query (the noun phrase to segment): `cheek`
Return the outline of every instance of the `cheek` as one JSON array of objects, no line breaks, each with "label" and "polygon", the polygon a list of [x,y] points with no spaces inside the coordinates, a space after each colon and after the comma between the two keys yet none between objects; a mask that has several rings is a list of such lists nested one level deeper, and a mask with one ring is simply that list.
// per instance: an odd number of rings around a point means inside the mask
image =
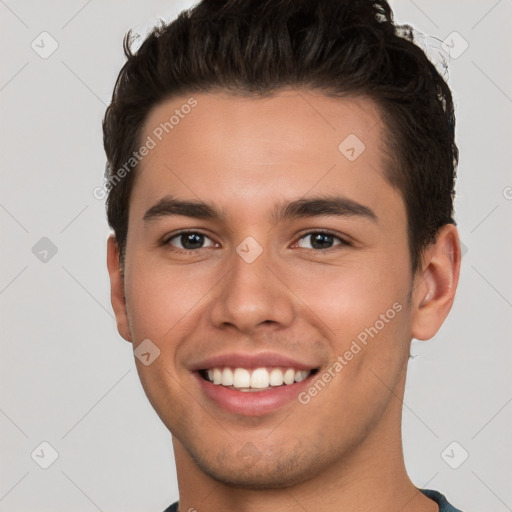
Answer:
[{"label": "cheek", "polygon": [[133,258],[130,266],[127,266],[126,285],[126,296],[127,306],[132,332],[136,339],[148,339],[161,340],[173,330],[182,327],[206,298],[211,287],[210,280],[207,276],[176,267],[172,268],[160,262],[152,263],[150,258]]},{"label": "cheek", "polygon": [[[389,324],[395,323],[396,309],[404,309],[409,285],[407,276],[399,265],[382,257],[371,261],[368,257],[357,262],[357,255],[340,265],[301,265],[300,269],[288,270],[284,279],[289,287],[300,300],[297,304],[301,308],[302,314],[307,316],[311,322],[320,325],[326,336],[342,349],[348,341],[376,323],[381,327],[380,315],[385,315],[387,320],[393,316]],[[403,307],[397,306],[393,309],[394,303],[399,303]]]},{"label": "cheek", "polygon": [[[362,274],[351,273],[329,281],[329,290],[334,287],[339,291],[316,292],[317,305],[316,310],[323,323],[330,328],[324,330],[332,351],[332,363],[319,378],[325,377],[330,381],[328,385],[330,391],[318,393],[318,400],[313,407],[315,411],[321,411],[331,418],[334,430],[348,431],[355,425],[376,421],[383,412],[391,396],[390,389],[395,387],[407,361],[410,336],[410,312],[406,303],[406,286],[396,286],[399,276],[393,276],[385,272],[380,275],[371,272]],[[311,397],[318,392],[313,388]]]}]

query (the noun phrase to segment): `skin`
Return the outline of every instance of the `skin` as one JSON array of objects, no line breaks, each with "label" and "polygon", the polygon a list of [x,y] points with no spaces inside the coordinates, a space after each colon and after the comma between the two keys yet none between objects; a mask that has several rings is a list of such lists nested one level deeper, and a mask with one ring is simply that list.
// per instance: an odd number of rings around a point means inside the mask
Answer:
[{"label": "skin", "polygon": [[[435,243],[424,252],[421,269],[413,276],[407,239],[407,218],[402,195],[385,180],[382,146],[386,131],[376,106],[367,98],[330,98],[311,91],[283,90],[270,98],[250,98],[218,93],[193,95],[198,104],[141,162],[130,201],[124,276],[118,265],[118,249],[114,236],[108,239],[108,259],[113,305],[120,334],[135,347],[148,338],[160,349],[160,355],[149,367],[135,360],[146,395],[172,435],[178,478],[181,512],[194,508],[199,512],[223,510],[252,511],[281,510],[436,512],[439,506],[419,492],[407,475],[403,458],[401,434],[402,403],[411,338],[427,340],[437,332],[451,309],[459,276],[460,248],[457,230],[452,224],[442,227]],[[274,412],[253,418],[224,411],[204,395],[190,367],[198,358],[231,352],[275,351],[316,364],[321,376],[357,337],[397,302],[403,309],[305,406],[295,399]],[[378,221],[356,216],[327,216],[290,219],[276,224],[268,218],[277,204],[318,195],[342,195],[374,210]],[[144,222],[144,213],[168,193],[183,200],[206,201],[224,211],[223,221],[169,215]],[[188,100],[187,95],[166,101],[148,113],[141,141]],[[180,247],[180,236],[166,244],[171,235],[181,229],[197,230],[206,235],[204,246],[188,253]],[[337,147],[351,132],[364,142],[366,149],[355,161],[349,161]],[[328,251],[313,248],[310,234],[319,228],[341,234],[349,245],[332,238]],[[264,249],[260,256],[249,265],[235,249],[249,235]]]}]

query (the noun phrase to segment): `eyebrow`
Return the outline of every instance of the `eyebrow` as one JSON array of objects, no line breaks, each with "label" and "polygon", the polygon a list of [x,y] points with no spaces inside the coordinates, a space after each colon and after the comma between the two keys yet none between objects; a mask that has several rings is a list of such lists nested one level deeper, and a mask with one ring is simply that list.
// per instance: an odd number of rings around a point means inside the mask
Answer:
[{"label": "eyebrow", "polygon": [[[278,223],[295,218],[330,216],[351,217],[357,217],[370,220],[377,223],[378,217],[372,209],[348,198],[341,196],[319,196],[308,198],[303,198],[287,203],[276,204],[269,220]],[[217,209],[214,205],[200,201],[181,200],[171,196],[165,196],[145,212],[143,219],[146,223],[163,217],[176,216],[183,216],[200,219],[223,221],[225,216],[222,210]]]}]

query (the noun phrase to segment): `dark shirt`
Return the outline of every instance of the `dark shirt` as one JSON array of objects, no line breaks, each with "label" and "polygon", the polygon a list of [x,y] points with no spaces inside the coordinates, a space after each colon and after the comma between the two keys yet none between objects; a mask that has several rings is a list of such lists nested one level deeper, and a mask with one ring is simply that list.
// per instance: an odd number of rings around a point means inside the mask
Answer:
[{"label": "dark shirt", "polygon": [[[437,491],[428,489],[418,489],[422,492],[428,497],[438,504],[439,508],[439,512],[462,512],[459,510],[452,506],[447,500],[444,495]],[[168,507],[164,512],[178,512],[178,501]],[[188,512],[186,511],[179,511],[182,512]]]}]

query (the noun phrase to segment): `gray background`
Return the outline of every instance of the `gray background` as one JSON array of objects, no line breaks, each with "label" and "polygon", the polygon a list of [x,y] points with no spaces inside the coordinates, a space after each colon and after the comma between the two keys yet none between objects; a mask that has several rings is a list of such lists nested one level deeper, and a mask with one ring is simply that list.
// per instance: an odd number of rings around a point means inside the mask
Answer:
[{"label": "gray background", "polygon": [[[131,347],[118,336],[110,305],[105,243],[109,231],[105,218],[103,201],[93,198],[92,189],[101,185],[105,159],[102,147],[101,121],[123,58],[120,42],[129,27],[143,35],[159,16],[168,20],[192,2],[156,1],[121,2],[92,0],[52,1],[0,0],[0,101],[1,105],[0,198],[1,243],[0,262],[1,347],[0,370],[0,511],[141,511],[160,511],[178,496],[170,435],[147,402],[136,372]],[[438,489],[464,511],[512,511],[511,462],[512,387],[510,378],[512,309],[510,220],[512,211],[511,141],[512,87],[510,59],[512,0],[449,2],[397,0],[391,2],[398,21],[410,23],[425,34],[452,43],[449,78],[456,99],[458,144],[461,153],[455,215],[465,247],[459,288],[452,313],[434,340],[413,343],[404,408],[403,434],[407,468],[416,486]],[[45,30],[59,46],[46,60],[39,54],[52,48]],[[46,470],[39,465],[51,463],[52,449],[40,443],[48,442],[59,456]]]}]

